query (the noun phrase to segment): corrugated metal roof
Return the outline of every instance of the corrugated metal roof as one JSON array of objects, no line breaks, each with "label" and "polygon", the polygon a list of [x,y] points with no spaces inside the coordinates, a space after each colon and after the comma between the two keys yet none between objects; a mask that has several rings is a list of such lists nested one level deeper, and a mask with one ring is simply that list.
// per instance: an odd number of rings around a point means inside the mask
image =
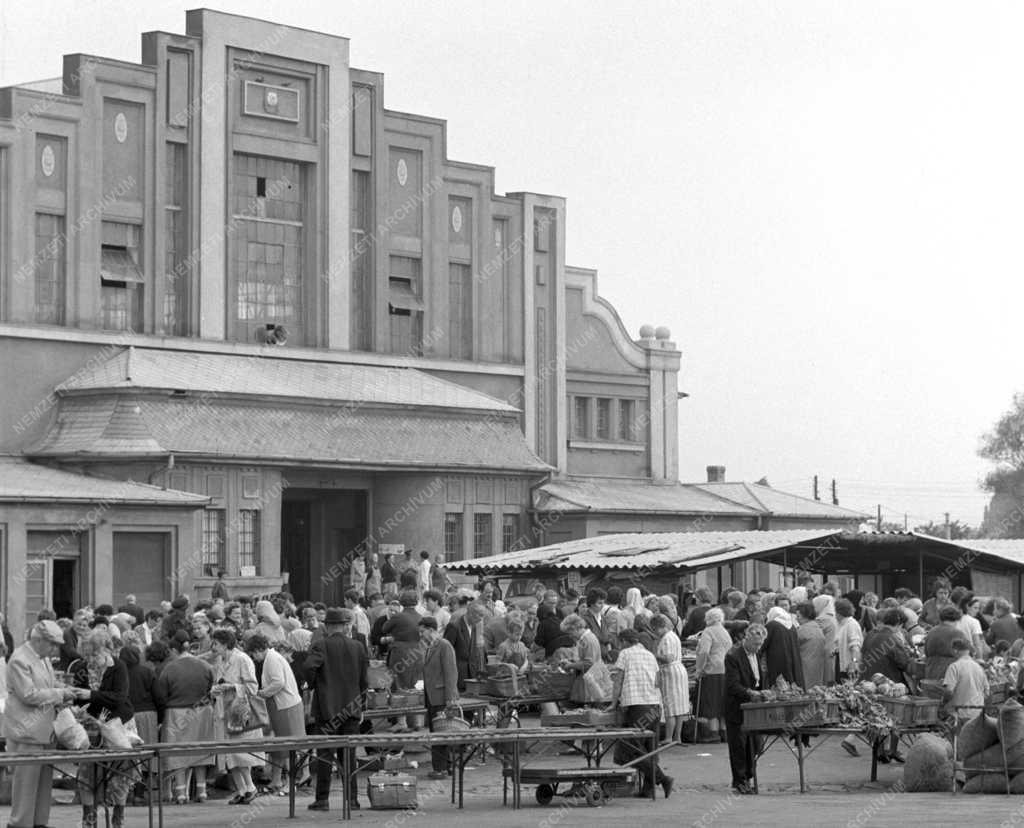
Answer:
[{"label": "corrugated metal roof", "polygon": [[519,411],[514,406],[460,385],[439,379],[416,369],[294,360],[268,355],[251,356],[174,351],[129,347],[97,366],[86,366],[57,387],[58,393],[103,389],[162,389],[215,394],[297,398],[369,404],[453,408],[513,413]]},{"label": "corrugated metal roof", "polygon": [[779,518],[823,518],[840,520],[863,519],[870,516],[864,513],[799,496],[756,483],[735,482],[692,484],[694,487]]},{"label": "corrugated metal roof", "polygon": [[755,517],[760,513],[751,508],[726,501],[695,487],[676,482],[664,484],[640,480],[592,479],[569,478],[551,481],[536,489],[533,506],[540,511],[559,512],[647,513],[668,514],[723,514]]},{"label": "corrugated metal roof", "polygon": [[207,497],[146,484],[101,478],[64,471],[33,463],[19,456],[0,456],[0,501],[35,502],[51,503],[56,502],[113,503],[147,505],[202,507],[210,501]]},{"label": "corrugated metal roof", "polygon": [[675,567],[681,570],[703,568],[709,564],[749,557],[794,545],[820,541],[841,533],[816,530],[661,533],[625,533],[600,536],[564,542],[534,549],[516,551],[482,558],[447,563],[445,568],[470,571],[485,570],[490,572],[526,569],[539,566],[566,570],[607,569],[652,569],[662,567]]},{"label": "corrugated metal roof", "polygon": [[996,557],[1015,564],[1024,565],[1024,539],[989,539],[949,540],[942,538],[937,538],[919,533],[910,533],[917,537],[925,538],[962,549],[971,550]]},{"label": "corrugated metal roof", "polygon": [[514,416],[486,416],[463,412],[430,413],[342,406],[260,404],[239,400],[111,394],[68,397],[60,401],[54,426],[29,455],[59,457],[133,457],[170,453],[208,458],[260,460],[266,462],[305,462],[339,466],[382,466],[438,469],[483,469],[539,473],[551,469],[530,451]]}]

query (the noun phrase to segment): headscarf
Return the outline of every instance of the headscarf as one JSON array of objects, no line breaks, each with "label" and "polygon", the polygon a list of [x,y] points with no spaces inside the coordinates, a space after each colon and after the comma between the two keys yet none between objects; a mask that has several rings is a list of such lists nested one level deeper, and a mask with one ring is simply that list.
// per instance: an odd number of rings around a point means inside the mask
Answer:
[{"label": "headscarf", "polygon": [[904,607],[920,615],[923,609],[923,604],[919,598],[911,598],[904,603]]},{"label": "headscarf", "polygon": [[788,597],[792,608],[794,608],[800,604],[805,603],[808,599],[806,587],[798,586],[791,590]]},{"label": "headscarf", "polygon": [[626,609],[632,610],[634,614],[634,618],[644,616],[650,616],[650,611],[644,605],[640,590],[635,587],[627,589],[626,598]]},{"label": "headscarf", "polygon": [[255,610],[255,614],[258,619],[266,622],[273,627],[279,627],[281,624],[280,617],[269,600],[261,600],[256,603]]},{"label": "headscarf", "polygon": [[769,609],[767,616],[767,622],[777,621],[788,629],[792,629],[792,619],[788,611],[779,606],[775,606]]},{"label": "headscarf", "polygon": [[834,599],[831,595],[818,595],[813,600],[813,605],[818,617],[826,616],[835,616]]}]

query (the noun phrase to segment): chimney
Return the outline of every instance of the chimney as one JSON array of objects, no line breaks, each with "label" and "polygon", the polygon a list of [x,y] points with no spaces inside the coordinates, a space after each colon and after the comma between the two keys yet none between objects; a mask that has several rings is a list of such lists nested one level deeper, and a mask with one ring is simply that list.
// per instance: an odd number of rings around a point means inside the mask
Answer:
[{"label": "chimney", "polygon": [[721,483],[725,482],[725,467],[720,465],[710,465],[706,467],[707,473],[707,483]]}]

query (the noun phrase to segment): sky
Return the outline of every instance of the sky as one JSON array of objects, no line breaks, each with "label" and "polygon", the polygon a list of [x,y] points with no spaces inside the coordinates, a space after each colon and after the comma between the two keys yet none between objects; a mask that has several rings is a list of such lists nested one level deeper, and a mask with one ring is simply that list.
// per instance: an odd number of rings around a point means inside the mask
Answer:
[{"label": "sky", "polygon": [[[776,487],[808,495],[816,473],[824,489],[836,478],[840,503],[913,525],[949,517],[977,525],[987,498],[977,484],[989,466],[976,455],[980,435],[1005,411],[1024,383],[1011,369],[1020,339],[1010,311],[1024,300],[1020,222],[1024,180],[1024,110],[1019,103],[1024,69],[1024,7],[1021,3],[870,0],[583,2],[276,2],[221,0],[211,7],[350,37],[352,66],[385,73],[385,107],[447,119],[449,158],[495,166],[497,192],[528,190],[567,197],[567,263],[598,269],[599,293],[614,305],[633,338],[642,324],[667,325],[682,354],[679,450],[681,480],[701,481],[709,464],[726,465],[728,480],[768,479]],[[0,3],[0,86],[60,75],[62,54],[80,52],[138,61],[143,30],[184,31],[186,3],[34,0],[30,3]]]}]

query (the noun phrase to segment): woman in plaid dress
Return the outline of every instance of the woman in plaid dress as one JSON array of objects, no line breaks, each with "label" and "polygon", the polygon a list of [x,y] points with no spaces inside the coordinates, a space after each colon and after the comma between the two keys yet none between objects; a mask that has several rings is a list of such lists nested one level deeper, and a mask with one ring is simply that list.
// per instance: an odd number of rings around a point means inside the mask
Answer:
[{"label": "woman in plaid dress", "polygon": [[672,741],[680,741],[683,717],[690,712],[689,692],[687,671],[682,663],[682,651],[680,639],[672,629],[672,621],[664,615],[657,615],[652,620],[652,629],[658,640],[655,655],[660,666],[659,675],[666,729],[666,739]]}]

